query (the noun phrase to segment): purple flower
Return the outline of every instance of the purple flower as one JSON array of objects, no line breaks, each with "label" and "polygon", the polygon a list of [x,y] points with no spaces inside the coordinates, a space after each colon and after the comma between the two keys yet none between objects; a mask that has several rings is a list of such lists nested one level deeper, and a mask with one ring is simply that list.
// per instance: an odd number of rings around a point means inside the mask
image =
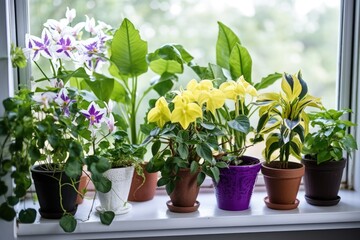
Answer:
[{"label": "purple flower", "polygon": [[69,107],[72,102],[74,102],[76,101],[69,98],[67,90],[64,88],[62,89],[61,89],[55,101],[59,106],[61,106],[63,112],[65,116],[69,116],[70,114],[70,112]]},{"label": "purple flower", "polygon": [[94,125],[96,123],[100,123],[105,112],[102,108],[101,110],[100,107],[96,104],[93,101],[89,106],[87,110],[81,110],[81,113],[90,121],[90,125]]},{"label": "purple flower", "polygon": [[64,36],[66,37],[61,37],[58,41],[55,46],[55,51],[56,53],[59,57],[60,58],[67,60],[71,60],[72,58],[72,51],[74,48],[74,46],[73,46],[75,42],[74,38],[71,36]]},{"label": "purple flower", "polygon": [[51,59],[52,55],[49,48],[51,44],[51,40],[49,31],[47,29],[43,29],[41,37],[41,39],[37,37],[31,35],[27,35],[26,43],[27,49],[31,51],[31,59],[35,61],[39,59],[39,54],[40,54],[45,57]]}]

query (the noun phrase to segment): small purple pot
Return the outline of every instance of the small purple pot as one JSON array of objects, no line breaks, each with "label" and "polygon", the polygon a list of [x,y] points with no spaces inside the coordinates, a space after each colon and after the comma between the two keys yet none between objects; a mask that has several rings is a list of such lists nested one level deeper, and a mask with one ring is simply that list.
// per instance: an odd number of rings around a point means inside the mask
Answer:
[{"label": "small purple pot", "polygon": [[249,208],[250,200],[252,195],[258,172],[259,172],[261,167],[260,160],[256,158],[248,156],[242,156],[242,160],[248,165],[234,166],[230,165],[229,168],[224,168],[220,169],[220,179],[217,185],[214,181],[214,183],[217,202],[219,208],[225,210],[236,211],[245,210]]}]

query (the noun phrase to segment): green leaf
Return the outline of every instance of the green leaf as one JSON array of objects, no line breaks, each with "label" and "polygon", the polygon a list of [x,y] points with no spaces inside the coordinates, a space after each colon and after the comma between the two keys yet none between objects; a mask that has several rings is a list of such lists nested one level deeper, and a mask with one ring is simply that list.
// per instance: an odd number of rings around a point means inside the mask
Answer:
[{"label": "green leaf", "polygon": [[93,74],[93,79],[87,79],[85,80],[87,84],[98,99],[103,101],[108,102],[112,94],[113,88],[114,90],[114,82],[115,80],[113,78],[109,78],[103,75],[96,73]]},{"label": "green leaf", "polygon": [[111,165],[108,159],[103,157],[100,157],[98,162],[97,162],[95,166],[96,166],[96,168],[99,173],[103,173],[111,168]]},{"label": "green leaf", "polygon": [[36,219],[37,212],[36,210],[32,208],[27,208],[29,209],[22,209],[19,213],[19,221],[22,223],[34,223]]},{"label": "green leaf", "polygon": [[357,150],[358,149],[356,140],[355,140],[353,136],[349,134],[348,134],[344,137],[343,142],[343,143],[346,147],[348,151],[349,148],[349,150],[351,149],[355,150],[355,149]]},{"label": "green leaf", "polygon": [[65,214],[67,215],[62,216],[59,223],[62,229],[66,232],[74,232],[76,228],[77,224],[77,222],[73,215]]},{"label": "green leaf", "polygon": [[150,62],[149,66],[152,70],[153,71],[158,74],[161,75],[166,72],[169,73],[182,73],[183,71],[183,64],[178,62],[174,60],[166,60],[159,58],[161,59],[154,60]]},{"label": "green leaf", "polygon": [[97,190],[103,193],[106,193],[110,191],[112,186],[112,185],[111,181],[106,178],[102,176],[98,176],[95,181],[94,175],[93,178],[93,182],[96,189]]},{"label": "green leaf", "polygon": [[250,129],[250,123],[248,117],[244,115],[238,115],[234,120],[228,121],[228,126],[235,130],[246,134],[249,133]]},{"label": "green leaf", "polygon": [[216,167],[211,167],[210,169],[213,176],[212,176],[215,182],[218,183],[220,179],[220,173],[218,168]]},{"label": "green leaf", "polygon": [[153,89],[161,96],[165,95],[165,94],[171,90],[174,84],[174,82],[178,81],[178,77],[174,74],[168,73],[166,72],[164,73],[152,83],[153,85]]},{"label": "green leaf", "polygon": [[177,150],[179,154],[182,159],[186,159],[188,158],[189,150],[188,152],[188,147],[187,145],[183,143],[179,143],[178,146]]},{"label": "green leaf", "polygon": [[196,173],[199,169],[200,166],[198,162],[194,161],[192,161],[190,167],[190,171],[192,174]]},{"label": "green leaf", "polygon": [[266,88],[276,82],[277,80],[282,78],[282,74],[280,73],[275,72],[275,73],[269,75],[261,79],[262,80],[258,83],[254,84],[255,89],[258,90]]},{"label": "green leaf", "polygon": [[186,51],[182,45],[176,44],[172,46],[175,47],[179,52],[183,61],[187,64],[191,62],[194,58],[193,57],[190,53]]},{"label": "green leaf", "polygon": [[172,181],[170,181],[166,186],[166,191],[169,196],[173,191],[175,187],[175,183]]},{"label": "green leaf", "polygon": [[223,82],[225,82],[227,79],[223,72],[223,69],[219,66],[218,65],[209,63],[209,67],[208,68],[211,72],[213,76],[213,79],[218,80],[220,80],[219,85]]},{"label": "green leaf", "polygon": [[5,202],[0,205],[0,218],[5,220],[7,221],[11,221],[16,217],[16,213],[14,209],[14,208],[11,207]]},{"label": "green leaf", "polygon": [[7,197],[7,202],[10,206],[14,206],[19,202],[19,198],[14,196],[11,196]]},{"label": "green leaf", "polygon": [[289,130],[293,130],[294,129],[300,124],[300,120],[295,120],[285,119],[285,125]]},{"label": "green leaf", "polygon": [[153,156],[157,154],[161,146],[161,142],[160,140],[156,140],[153,144],[151,148],[152,154]]},{"label": "green leaf", "polygon": [[8,190],[8,188],[4,181],[0,180],[0,195],[2,195],[6,194],[6,193]]},{"label": "green leaf", "polygon": [[65,169],[65,174],[71,178],[76,178],[80,176],[81,176],[82,172],[82,165],[80,161],[79,162],[77,158],[73,159],[69,157],[68,161],[66,162]]},{"label": "green leaf", "polygon": [[197,154],[205,160],[210,161],[212,160],[212,152],[210,148],[207,144],[203,143],[199,144],[196,145],[196,150]]},{"label": "green leaf", "polygon": [[252,71],[252,60],[250,55],[247,49],[239,44],[236,44],[232,50],[230,56],[229,63],[230,67],[230,71],[232,79],[237,79],[241,76],[243,76],[247,82],[252,83],[252,79],[251,75]]},{"label": "green leaf", "polygon": [[220,161],[216,163],[216,167],[221,168],[228,168],[228,164],[226,162]]},{"label": "green leaf", "polygon": [[110,99],[115,101],[118,102],[125,103],[128,98],[129,100],[129,96],[128,96],[126,91],[123,85],[116,80],[114,80],[114,84],[113,89],[111,94]]},{"label": "green leaf", "polygon": [[197,185],[199,186],[204,182],[206,175],[204,172],[200,172],[197,177]]},{"label": "green leaf", "polygon": [[112,222],[115,216],[115,213],[111,211],[107,211],[100,213],[100,219],[102,224],[106,225],[110,225]]},{"label": "green leaf", "polygon": [[232,50],[236,44],[241,44],[240,40],[232,30],[221,22],[218,22],[218,26],[219,28],[217,41],[216,46],[216,64],[226,69],[230,70],[229,59],[230,59],[230,55]]},{"label": "green leaf", "polygon": [[122,23],[119,29],[115,33],[112,41],[111,48],[111,60],[117,67],[121,75],[139,76],[143,73],[147,72],[148,66],[146,60],[146,56],[148,49],[147,42],[141,39],[139,32],[129,20],[125,18]]},{"label": "green leaf", "polygon": [[163,186],[169,183],[170,181],[170,179],[168,178],[163,177],[159,179],[157,183],[157,186]]}]

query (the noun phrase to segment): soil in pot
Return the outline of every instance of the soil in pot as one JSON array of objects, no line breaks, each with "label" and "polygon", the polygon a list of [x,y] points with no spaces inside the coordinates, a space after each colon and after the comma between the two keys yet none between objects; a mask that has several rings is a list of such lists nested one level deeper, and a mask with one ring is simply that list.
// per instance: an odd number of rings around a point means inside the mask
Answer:
[{"label": "soil in pot", "polygon": [[248,156],[242,156],[243,163],[242,165],[234,166],[230,165],[229,168],[224,168],[220,169],[220,179],[218,183],[214,183],[217,202],[219,208],[224,210],[237,211],[244,210],[248,209],[256,180],[258,172],[260,171],[261,165],[259,160],[260,159]]},{"label": "soil in pot", "polygon": [[302,160],[302,162],[305,166],[304,185],[305,183],[305,198],[308,203],[313,205],[322,206],[332,206],[338,204],[341,198],[338,195],[344,168],[346,164],[346,159],[342,159],[341,161],[331,161],[318,164],[316,160],[311,159],[306,156]]},{"label": "soil in pot", "polygon": [[[71,186],[72,182],[70,178],[66,175],[64,171],[55,171],[47,169],[46,165],[42,164],[40,165],[36,165],[31,168],[32,177],[34,181],[35,188],[39,202],[40,207],[39,211],[40,215],[44,218],[51,219],[60,219],[63,215],[65,210],[68,213],[74,215],[77,209],[76,199],[78,194],[76,190],[78,187],[79,179],[72,180],[77,183]],[[60,198],[59,191],[60,190],[59,181],[61,182],[61,194],[62,198]],[[63,209],[61,208],[60,199],[62,199],[62,203]]]},{"label": "soil in pot", "polygon": [[156,191],[158,176],[158,172],[154,173],[149,173],[146,169],[146,164],[141,164],[142,171],[144,176],[139,175],[135,170],[134,173],[132,180],[128,199],[129,201],[140,202],[147,201],[153,199]]},{"label": "soil in pot", "polygon": [[178,173],[180,180],[176,182],[174,190],[170,195],[171,201],[167,201],[167,205],[170,211],[183,213],[186,212],[193,212],[197,210],[200,204],[197,200],[196,201],[199,192],[199,188],[200,188],[197,184],[197,177],[199,172],[194,173],[194,174],[190,172],[190,169],[180,169]]},{"label": "soil in pot", "polygon": [[297,208],[300,200],[296,199],[300,184],[302,176],[304,175],[305,168],[303,164],[294,162],[288,162],[288,169],[280,168],[281,163],[278,161],[274,161],[268,164],[264,162],[261,167],[261,171],[264,177],[265,184],[268,196],[264,200],[266,204],[269,208],[280,210],[288,210]]}]

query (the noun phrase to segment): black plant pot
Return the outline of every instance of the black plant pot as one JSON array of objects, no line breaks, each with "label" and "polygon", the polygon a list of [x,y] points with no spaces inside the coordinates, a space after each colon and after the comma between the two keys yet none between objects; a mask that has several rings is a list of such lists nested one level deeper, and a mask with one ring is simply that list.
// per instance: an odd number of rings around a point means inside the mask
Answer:
[{"label": "black plant pot", "polygon": [[75,191],[78,187],[80,177],[74,180],[76,183],[73,188],[72,184],[71,179],[66,175],[64,171],[58,171],[48,170],[44,164],[32,166],[31,170],[33,181],[34,179],[35,188],[39,202],[40,207],[39,211],[40,215],[44,218],[51,219],[60,219],[64,214],[63,208],[61,208],[59,191],[60,187],[59,180],[62,186],[61,189],[62,205],[66,212],[73,215],[76,213],[77,207],[76,201],[78,193]]},{"label": "black plant pot", "polygon": [[339,190],[341,182],[343,172],[346,162],[346,158],[339,161],[331,161],[323,163],[318,165],[316,160],[310,159],[305,156],[302,160],[302,162],[305,166],[305,173],[304,177],[305,189],[305,198],[308,203],[312,205],[323,206],[332,206],[338,204],[341,198],[338,195]]}]

